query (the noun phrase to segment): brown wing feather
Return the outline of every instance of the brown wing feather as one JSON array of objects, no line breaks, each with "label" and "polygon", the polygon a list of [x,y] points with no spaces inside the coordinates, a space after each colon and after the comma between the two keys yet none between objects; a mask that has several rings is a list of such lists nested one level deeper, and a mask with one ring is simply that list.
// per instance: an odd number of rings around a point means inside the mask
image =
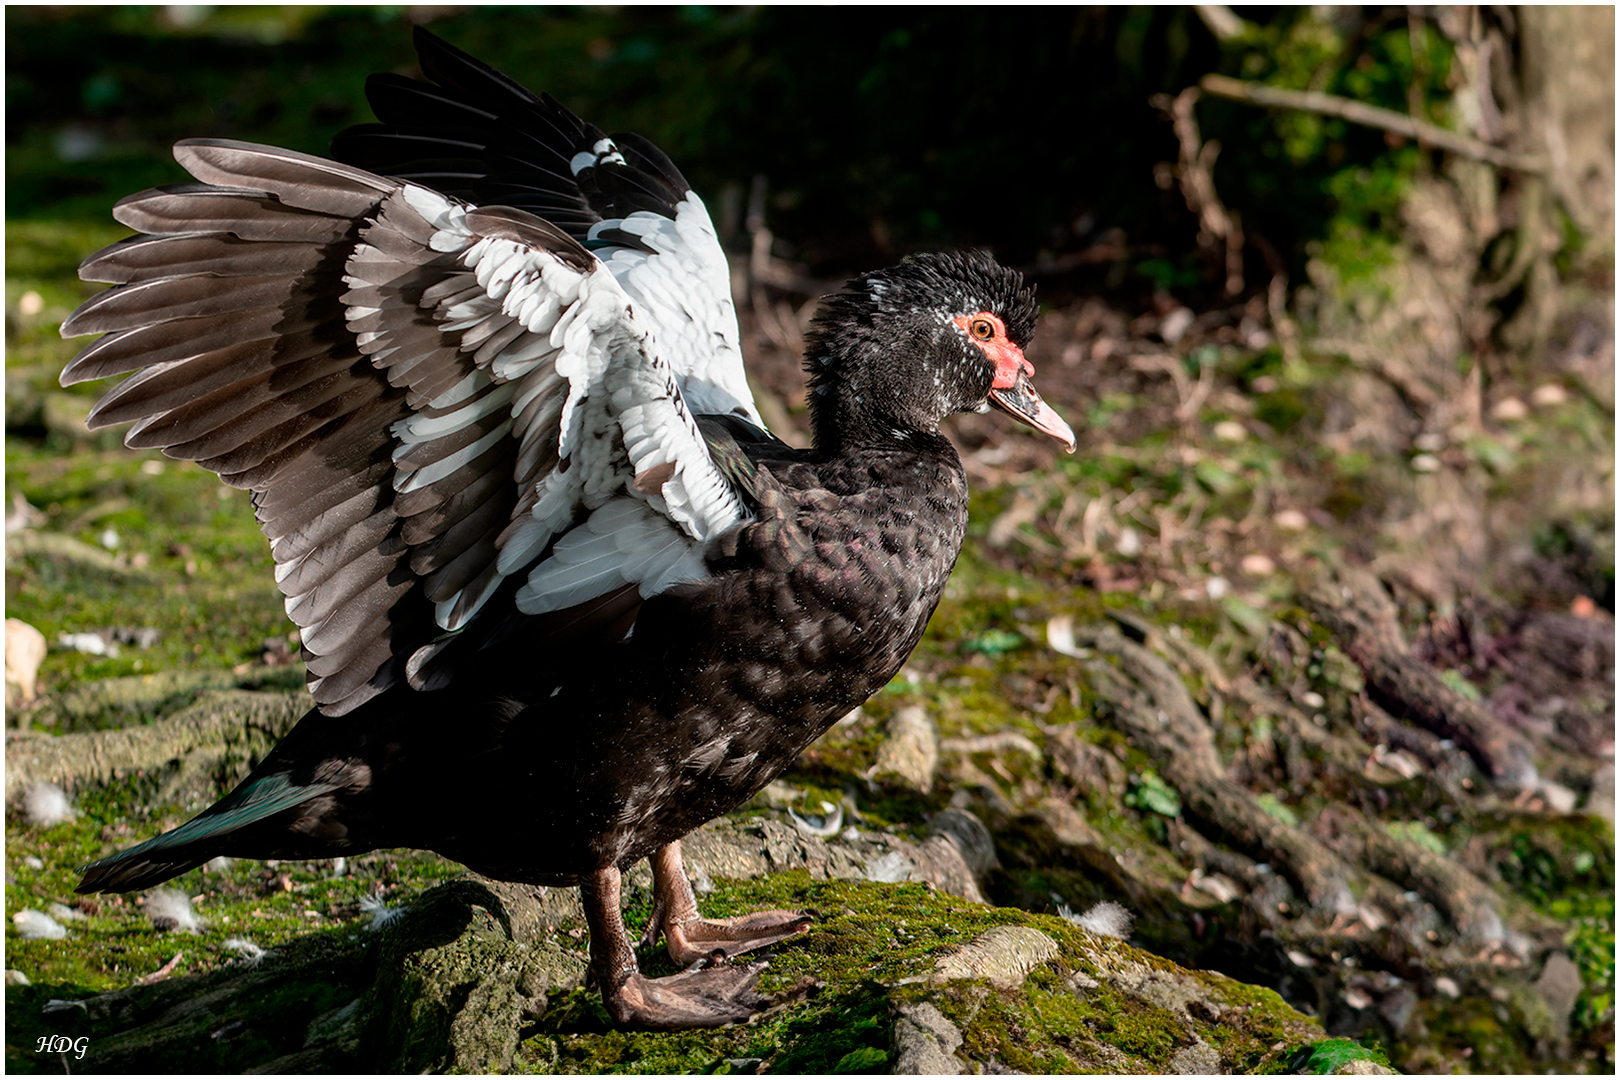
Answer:
[{"label": "brown wing feather", "polygon": [[[415,304],[421,293],[457,268],[423,243],[433,229],[417,215],[394,213],[408,229],[372,226],[398,183],[304,155],[213,140],[189,140],[175,155],[202,183],[161,188],[124,199],[115,209],[117,219],[149,235],[112,245],[88,259],[81,274],[117,285],[88,302],[64,327],[66,333],[105,333],[63,371],[67,382],[137,371],[99,404],[91,419],[97,425],[135,421],[128,442],[196,461],[254,492],[255,511],[276,552],[289,614],[302,628],[313,690],[326,712],[346,712],[394,679],[389,663],[436,635],[422,578],[412,570],[401,512],[394,506],[394,425],[473,370],[474,361]],[[475,546],[492,549],[489,505],[503,523],[516,494],[511,489],[513,446],[481,458],[482,473],[460,470],[411,502],[427,519],[410,530],[417,543],[432,545],[422,562],[437,569],[455,562],[458,577],[477,576]],[[347,323],[348,261],[369,229],[385,243],[372,251],[370,288],[388,289],[398,317],[377,326],[401,348],[380,363]],[[456,500],[455,484],[475,481],[483,500]]]}]

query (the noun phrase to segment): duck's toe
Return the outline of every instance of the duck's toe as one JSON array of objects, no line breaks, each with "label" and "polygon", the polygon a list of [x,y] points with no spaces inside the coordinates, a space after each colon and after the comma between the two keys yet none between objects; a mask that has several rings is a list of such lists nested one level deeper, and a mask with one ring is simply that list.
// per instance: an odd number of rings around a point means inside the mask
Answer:
[{"label": "duck's toe", "polygon": [[815,920],[808,912],[787,910],[768,910],[727,919],[712,920],[696,917],[680,920],[666,918],[662,925],[670,957],[678,964],[688,964],[714,956],[717,952],[727,957],[734,957],[803,934]]}]

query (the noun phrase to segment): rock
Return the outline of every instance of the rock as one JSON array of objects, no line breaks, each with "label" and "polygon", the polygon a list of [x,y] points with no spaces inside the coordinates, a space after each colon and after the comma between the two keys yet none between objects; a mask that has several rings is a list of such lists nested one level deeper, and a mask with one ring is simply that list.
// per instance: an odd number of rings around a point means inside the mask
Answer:
[{"label": "rock", "polygon": [[893,776],[911,790],[926,794],[932,787],[939,756],[939,739],[936,727],[924,709],[914,706],[907,706],[897,710],[888,722],[883,743],[879,746],[873,771],[873,776]]},{"label": "rock", "polygon": [[930,819],[929,824],[938,833],[950,839],[956,846],[969,870],[977,877],[981,878],[998,864],[994,842],[989,830],[977,816],[966,810],[952,807],[945,810]]},{"label": "rock", "polygon": [[37,672],[47,652],[47,643],[43,634],[31,625],[16,619],[6,619],[5,624],[5,705],[9,709],[19,704],[33,701],[37,693]]},{"label": "rock", "polygon": [[1170,1058],[1168,1072],[1180,1075],[1211,1075],[1225,1072],[1218,1052],[1206,1042],[1201,1040],[1179,1050]]},{"label": "rock", "polygon": [[1370,1059],[1363,1058],[1348,1062],[1335,1069],[1332,1075],[1398,1075],[1397,1070],[1385,1065],[1381,1065]]},{"label": "rock", "polygon": [[468,878],[449,882],[430,891],[402,917],[384,943],[377,982],[361,1007],[359,1024],[387,1047],[376,1067],[385,1072],[459,1071],[485,1073],[509,1070],[525,1020],[545,1012],[550,994],[578,984],[586,973],[583,956],[565,951],[541,931],[549,926],[542,888]]},{"label": "rock", "polygon": [[944,892],[980,903],[987,902],[980,886],[980,875],[975,874],[965,859],[953,834],[935,834],[919,845],[910,859],[916,879],[926,880]]},{"label": "rock", "polygon": [[1551,953],[1546,960],[1542,973],[1534,985],[1546,1004],[1549,1015],[1560,1038],[1567,1037],[1570,1016],[1583,988],[1583,982],[1578,968],[1566,953],[1560,951]]},{"label": "rock", "polygon": [[963,1042],[961,1032],[931,1002],[924,1002],[899,1007],[893,1030],[892,1047],[896,1056],[893,1073],[899,1075],[959,1075],[965,1072],[964,1063],[954,1055]]}]

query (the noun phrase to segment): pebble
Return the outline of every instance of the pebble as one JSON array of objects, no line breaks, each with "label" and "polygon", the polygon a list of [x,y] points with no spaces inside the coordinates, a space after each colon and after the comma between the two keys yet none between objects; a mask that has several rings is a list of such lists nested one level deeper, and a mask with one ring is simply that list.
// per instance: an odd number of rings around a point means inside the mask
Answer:
[{"label": "pebble", "polygon": [[1240,565],[1244,573],[1251,576],[1260,577],[1268,576],[1276,572],[1276,564],[1270,557],[1259,553],[1251,553],[1243,557]]},{"label": "pebble", "polygon": [[1240,422],[1229,420],[1225,420],[1214,424],[1213,431],[1216,438],[1228,442],[1242,442],[1248,437],[1248,431]]},{"label": "pebble", "polygon": [[1564,404],[1569,396],[1564,387],[1556,383],[1546,383],[1536,388],[1530,396],[1531,404],[1537,407],[1552,407]]},{"label": "pebble", "polygon": [[1273,518],[1274,523],[1280,528],[1291,531],[1301,531],[1309,527],[1309,520],[1304,513],[1296,509],[1289,508],[1277,512]]},{"label": "pebble", "polygon": [[1414,448],[1420,451],[1433,453],[1442,449],[1446,446],[1446,437],[1442,434],[1434,432],[1426,432],[1417,436],[1413,442]]},{"label": "pebble", "polygon": [[1184,336],[1195,320],[1195,314],[1187,307],[1178,307],[1165,316],[1160,326],[1159,334],[1166,343],[1173,344]]},{"label": "pebble", "polygon": [[5,623],[5,678],[7,703],[32,701],[37,693],[37,673],[47,651],[47,644],[44,635],[34,627],[20,620],[7,619]]},{"label": "pebble", "polygon": [[1428,453],[1420,453],[1412,458],[1410,464],[1413,471],[1426,474],[1434,473],[1440,470],[1442,464],[1437,457]]},{"label": "pebble", "polygon": [[1518,398],[1512,396],[1501,399],[1493,408],[1491,414],[1494,419],[1503,422],[1513,422],[1524,418],[1529,413],[1525,403]]}]

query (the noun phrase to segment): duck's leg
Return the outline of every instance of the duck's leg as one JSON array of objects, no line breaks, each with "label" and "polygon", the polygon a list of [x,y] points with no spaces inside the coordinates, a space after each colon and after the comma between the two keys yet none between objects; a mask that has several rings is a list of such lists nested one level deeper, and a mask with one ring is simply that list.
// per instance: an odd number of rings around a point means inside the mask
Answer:
[{"label": "duck's leg", "polygon": [[685,965],[707,958],[736,956],[796,936],[808,929],[814,919],[804,911],[770,910],[719,920],[705,919],[700,913],[683,864],[679,840],[656,851],[650,858],[654,881],[654,908],[642,944],[652,945],[662,930],[671,957],[677,964]]},{"label": "duck's leg", "polygon": [[674,976],[653,979],[642,976],[622,919],[620,907],[620,872],[613,866],[580,878],[580,889],[590,935],[591,969],[613,1021],[623,1025],[660,1029],[711,1027],[742,1021],[772,1003],[753,988],[762,965],[726,965],[690,970]]}]

